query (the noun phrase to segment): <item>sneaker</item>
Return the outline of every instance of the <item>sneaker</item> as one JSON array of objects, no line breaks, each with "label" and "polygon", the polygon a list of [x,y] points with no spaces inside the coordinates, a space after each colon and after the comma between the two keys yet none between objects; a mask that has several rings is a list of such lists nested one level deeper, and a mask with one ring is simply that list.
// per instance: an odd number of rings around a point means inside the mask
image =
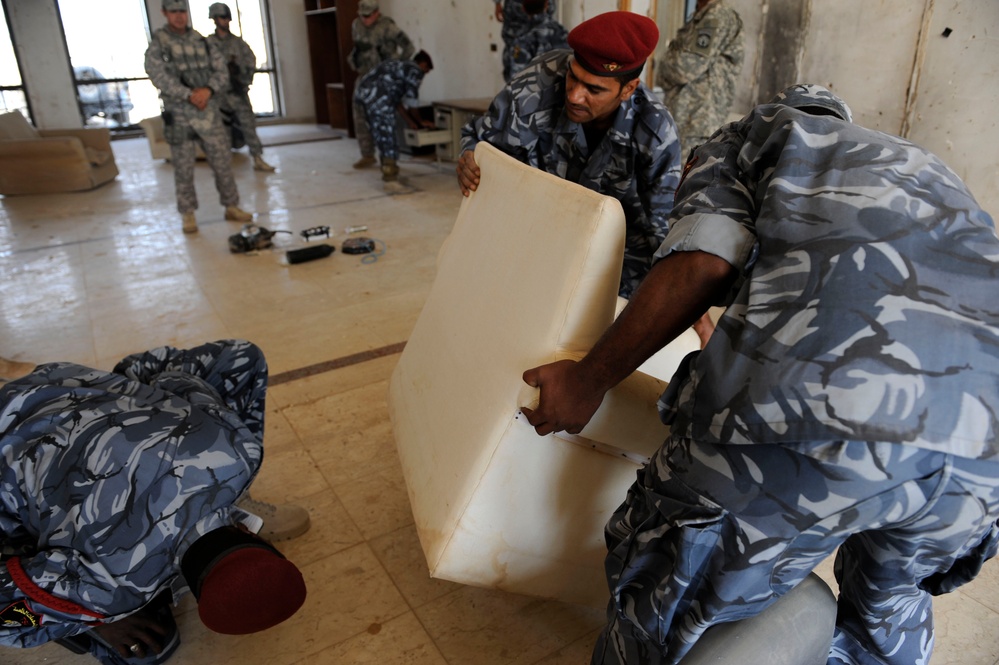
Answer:
[{"label": "sneaker", "polygon": [[195,215],[192,211],[188,213],[183,213],[182,218],[182,229],[183,233],[189,234],[198,232],[198,227]]},{"label": "sneaker", "polygon": [[228,221],[245,222],[249,222],[253,220],[253,214],[243,210],[235,205],[225,207],[225,219]]},{"label": "sneaker", "polygon": [[372,156],[363,156],[351,166],[355,169],[363,169],[372,167],[377,164],[377,160]]},{"label": "sneaker", "polygon": [[275,505],[253,499],[248,492],[235,504],[241,509],[260,517],[263,521],[263,525],[258,534],[261,538],[274,542],[294,538],[306,532],[310,527],[310,518],[307,510],[294,504]]},{"label": "sneaker", "polygon": [[269,164],[263,159],[261,155],[257,155],[253,157],[253,166],[254,170],[258,171],[269,172],[273,172],[276,170],[275,167]]}]

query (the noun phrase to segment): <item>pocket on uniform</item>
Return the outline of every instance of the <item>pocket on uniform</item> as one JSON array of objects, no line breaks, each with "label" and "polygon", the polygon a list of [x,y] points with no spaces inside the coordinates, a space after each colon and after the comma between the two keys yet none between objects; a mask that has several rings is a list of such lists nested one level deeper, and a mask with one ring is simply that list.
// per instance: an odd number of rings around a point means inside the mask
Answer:
[{"label": "pocket on uniform", "polygon": [[656,492],[637,483],[632,489],[631,505],[622,507],[608,526],[619,538],[606,559],[606,570],[612,593],[620,612],[649,640],[664,646],[671,640],[670,627],[686,614],[701,591],[713,557],[722,551],[721,539],[725,528],[727,512],[674,478],[669,478]]}]

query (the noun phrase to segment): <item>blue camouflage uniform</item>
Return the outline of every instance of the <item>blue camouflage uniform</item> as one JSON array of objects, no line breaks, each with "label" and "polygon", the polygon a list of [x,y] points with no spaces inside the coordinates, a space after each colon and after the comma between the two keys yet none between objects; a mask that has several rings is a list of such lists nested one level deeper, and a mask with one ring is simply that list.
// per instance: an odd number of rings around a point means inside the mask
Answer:
[{"label": "blue camouflage uniform", "polygon": [[724,259],[739,271],[725,311],[705,349],[686,358],[659,403],[671,433],[608,523],[609,625],[596,646],[593,663],[677,663],[709,625],[754,616],[792,588],[838,547],[835,570],[840,589],[836,629],[829,664],[926,665],[933,647],[932,597],[969,582],[997,549],[999,508],[999,315],[994,296],[999,267],[999,244],[993,223],[953,171],[932,154],[904,140],[851,124],[847,105],[820,86],[795,86],[721,131],[695,152],[679,190],[668,236],[657,256],[679,251],[703,251]]},{"label": "blue camouflage uniform", "polygon": [[550,16],[542,14],[541,22],[511,40],[509,48],[510,52],[510,78],[522,71],[536,57],[550,51],[568,48],[568,32],[563,26]]},{"label": "blue camouflage uniform", "polygon": [[94,624],[115,622],[141,608],[163,590],[184,590],[179,564],[188,547],[207,532],[234,522],[234,503],[254,479],[261,462],[267,366],[259,349],[246,341],[222,341],[187,350],[163,347],[125,358],[111,373],[68,363],[44,364],[27,376],[0,387],[0,559],[0,646],[30,647],[86,631]]},{"label": "blue camouflage uniform", "polygon": [[668,111],[642,84],[618,109],[612,125],[597,146],[589,146],[582,125],[570,121],[565,113],[565,78],[572,50],[559,50],[540,57],[524,70],[496,96],[485,115],[470,121],[462,130],[461,151],[471,150],[480,141],[485,141],[524,163],[620,201],[626,217],[626,239],[620,294],[628,298],[652,265],[652,256],[666,235],[667,223],[680,173],[680,148],[676,128]]},{"label": "blue camouflage uniform", "polygon": [[521,0],[494,0],[494,4],[503,3],[503,21],[501,31],[501,36],[504,42],[504,49],[502,55],[504,81],[509,82],[516,71],[515,45],[518,39],[545,21],[554,19],[557,9],[557,0],[548,0],[548,6],[546,11],[532,16],[525,11]]},{"label": "blue camouflage uniform", "polygon": [[376,146],[382,158],[398,159],[399,151],[395,133],[396,121],[396,109],[404,99],[418,99],[419,89],[425,73],[414,60],[388,60],[380,63],[359,79],[355,89],[355,107],[363,110],[366,121],[370,127]]}]

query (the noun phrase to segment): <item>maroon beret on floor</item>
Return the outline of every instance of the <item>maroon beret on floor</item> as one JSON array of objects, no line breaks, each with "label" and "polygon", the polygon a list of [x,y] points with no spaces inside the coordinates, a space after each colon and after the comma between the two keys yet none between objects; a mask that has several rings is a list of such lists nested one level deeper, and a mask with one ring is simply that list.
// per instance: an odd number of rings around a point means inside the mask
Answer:
[{"label": "maroon beret on floor", "polygon": [[598,15],[581,23],[568,34],[568,44],[574,50],[576,59],[588,72],[599,76],[618,76],[630,73],[641,68],[657,46],[660,32],[654,21],[644,16],[628,11],[613,11]]},{"label": "maroon beret on floor", "polygon": [[291,617],[304,604],[306,589],[301,571],[267,541],[233,526],[226,526],[213,530],[197,539],[182,558],[182,572],[197,600],[199,616],[207,628],[223,634],[247,634],[267,629]]}]

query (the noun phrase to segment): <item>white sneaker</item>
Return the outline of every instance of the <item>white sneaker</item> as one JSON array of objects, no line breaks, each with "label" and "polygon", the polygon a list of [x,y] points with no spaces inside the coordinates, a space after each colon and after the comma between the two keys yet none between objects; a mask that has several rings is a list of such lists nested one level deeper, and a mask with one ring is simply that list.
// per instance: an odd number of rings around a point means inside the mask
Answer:
[{"label": "white sneaker", "polygon": [[263,521],[263,526],[257,534],[267,540],[273,542],[294,538],[306,532],[310,527],[310,518],[307,510],[294,504],[275,505],[253,499],[248,491],[235,505],[241,509],[260,517]]}]

